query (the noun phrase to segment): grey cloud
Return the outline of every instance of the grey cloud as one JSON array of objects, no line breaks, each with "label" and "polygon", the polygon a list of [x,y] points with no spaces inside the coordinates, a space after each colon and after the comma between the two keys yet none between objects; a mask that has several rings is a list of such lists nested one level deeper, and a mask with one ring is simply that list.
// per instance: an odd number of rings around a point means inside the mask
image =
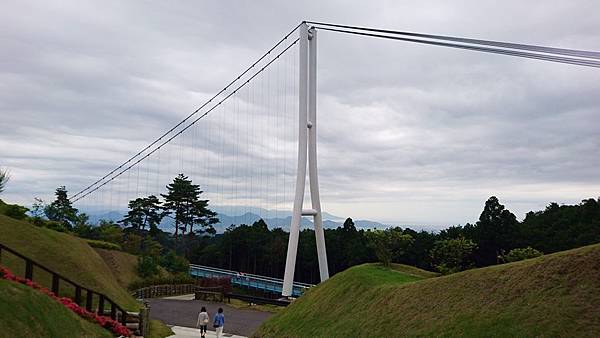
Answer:
[{"label": "grey cloud", "polygon": [[[2,199],[29,204],[35,195],[50,198],[55,187],[66,183],[72,192],[82,188],[128,158],[214,94],[302,19],[315,20],[565,47],[600,50],[598,4],[593,1],[526,3],[514,1],[501,3],[468,1],[415,3],[387,1],[349,5],[342,1],[312,2],[293,5],[278,1],[225,3],[213,1],[199,3],[129,2],[76,2],[54,3],[22,1],[6,4],[0,19],[0,37],[3,47],[0,56],[0,166],[9,167],[14,177]],[[438,225],[455,224],[475,220],[486,197],[494,193],[518,214],[554,201],[570,203],[599,194],[600,181],[594,171],[600,164],[599,72],[591,69],[461,51],[338,35],[323,31],[319,32],[319,162],[323,207],[334,214],[393,222]],[[263,78],[236,95],[237,100],[215,112],[138,167],[151,181],[142,192],[158,190],[179,171],[186,171],[201,184],[215,203],[254,203],[289,207],[295,178],[294,84],[276,80],[278,71],[292,79],[292,50],[283,66],[270,68]],[[126,201],[137,167],[104,191],[120,192],[118,199]],[[260,101],[269,80],[272,101]],[[177,154],[187,155],[187,161],[178,160]]]}]

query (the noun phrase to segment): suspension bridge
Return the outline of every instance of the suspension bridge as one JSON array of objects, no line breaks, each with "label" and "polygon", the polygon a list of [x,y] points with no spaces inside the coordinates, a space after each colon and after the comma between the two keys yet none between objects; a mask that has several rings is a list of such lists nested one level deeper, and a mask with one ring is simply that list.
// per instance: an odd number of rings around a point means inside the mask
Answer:
[{"label": "suspension bridge", "polygon": [[[230,279],[233,286],[241,287],[247,289],[258,290],[264,293],[281,294],[283,289],[283,281],[282,279],[235,271],[193,264],[190,264],[190,275],[194,277],[209,278],[226,278]],[[298,297],[304,293],[308,289],[314,285],[311,284],[294,282],[292,288],[292,292],[291,296]]]},{"label": "suspension bridge", "polygon": [[[160,196],[165,186],[182,172],[205,191],[203,196],[232,216],[250,210],[258,210],[261,218],[271,217],[281,220],[290,230],[285,272],[282,280],[257,276],[241,276],[229,271],[205,267],[192,266],[191,273],[197,275],[226,275],[241,283],[252,283],[286,296],[296,296],[309,285],[293,283],[301,217],[312,217],[314,227],[321,282],[329,278],[318,179],[317,152],[317,36],[319,31],[330,33],[329,39],[338,34],[455,49],[585,67],[600,68],[600,53],[588,51],[505,42],[306,21],[296,26],[267,51],[219,91],[184,118],[128,159],[72,196],[78,208],[90,214],[99,215],[124,211],[129,200],[148,195]],[[291,211],[291,219],[286,218]]]}]

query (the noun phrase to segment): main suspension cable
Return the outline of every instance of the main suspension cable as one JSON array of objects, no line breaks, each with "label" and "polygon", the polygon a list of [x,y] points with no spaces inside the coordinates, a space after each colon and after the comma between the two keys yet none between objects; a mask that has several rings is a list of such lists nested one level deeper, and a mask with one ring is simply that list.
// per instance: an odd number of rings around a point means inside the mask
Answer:
[{"label": "main suspension cable", "polygon": [[445,42],[408,38],[397,36],[369,33],[340,29],[321,27],[316,26],[316,28],[327,31],[364,36],[404,41],[447,47],[470,50],[482,52],[492,53],[527,58],[576,65],[600,68],[600,61],[584,59],[569,58],[545,54],[539,54],[514,50],[502,49],[472,45],[457,44]]},{"label": "main suspension cable", "polygon": [[498,41],[477,39],[428,34],[403,31],[399,31],[356,26],[344,25],[328,23],[307,21],[310,24],[326,27],[332,27],[355,30],[389,34],[416,37],[429,39],[451,41],[469,44],[485,45],[512,49],[533,51],[543,53],[559,55],[563,55],[600,60],[600,52],[560,48],[526,44],[522,44]]}]

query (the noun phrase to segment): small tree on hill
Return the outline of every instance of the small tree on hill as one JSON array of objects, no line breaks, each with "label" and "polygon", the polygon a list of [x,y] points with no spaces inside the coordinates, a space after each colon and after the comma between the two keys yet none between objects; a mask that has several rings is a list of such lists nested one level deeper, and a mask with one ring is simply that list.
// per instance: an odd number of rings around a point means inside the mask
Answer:
[{"label": "small tree on hill", "polygon": [[41,198],[35,197],[34,202],[30,211],[30,213],[33,219],[33,223],[37,225],[41,225],[43,221],[42,221],[44,214],[44,210],[46,206],[44,201]]},{"label": "small tree on hill", "polygon": [[52,221],[56,221],[64,225],[66,228],[71,229],[73,225],[77,220],[77,216],[78,210],[72,206],[72,204],[67,195],[67,191],[64,185],[60,187],[55,190],[56,199],[49,205],[45,209],[45,214],[48,219]]}]

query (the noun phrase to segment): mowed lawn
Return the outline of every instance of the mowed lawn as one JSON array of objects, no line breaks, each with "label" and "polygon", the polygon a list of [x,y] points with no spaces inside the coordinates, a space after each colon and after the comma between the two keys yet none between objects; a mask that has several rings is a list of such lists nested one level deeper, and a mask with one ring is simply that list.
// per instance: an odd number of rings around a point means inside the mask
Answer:
[{"label": "mowed lawn", "polygon": [[405,269],[392,270],[375,265],[362,265],[348,269],[309,291],[284,310],[269,319],[255,332],[254,337],[600,337],[600,244],[585,247],[514,263],[467,271],[447,276],[428,278],[426,273],[420,276]]}]

